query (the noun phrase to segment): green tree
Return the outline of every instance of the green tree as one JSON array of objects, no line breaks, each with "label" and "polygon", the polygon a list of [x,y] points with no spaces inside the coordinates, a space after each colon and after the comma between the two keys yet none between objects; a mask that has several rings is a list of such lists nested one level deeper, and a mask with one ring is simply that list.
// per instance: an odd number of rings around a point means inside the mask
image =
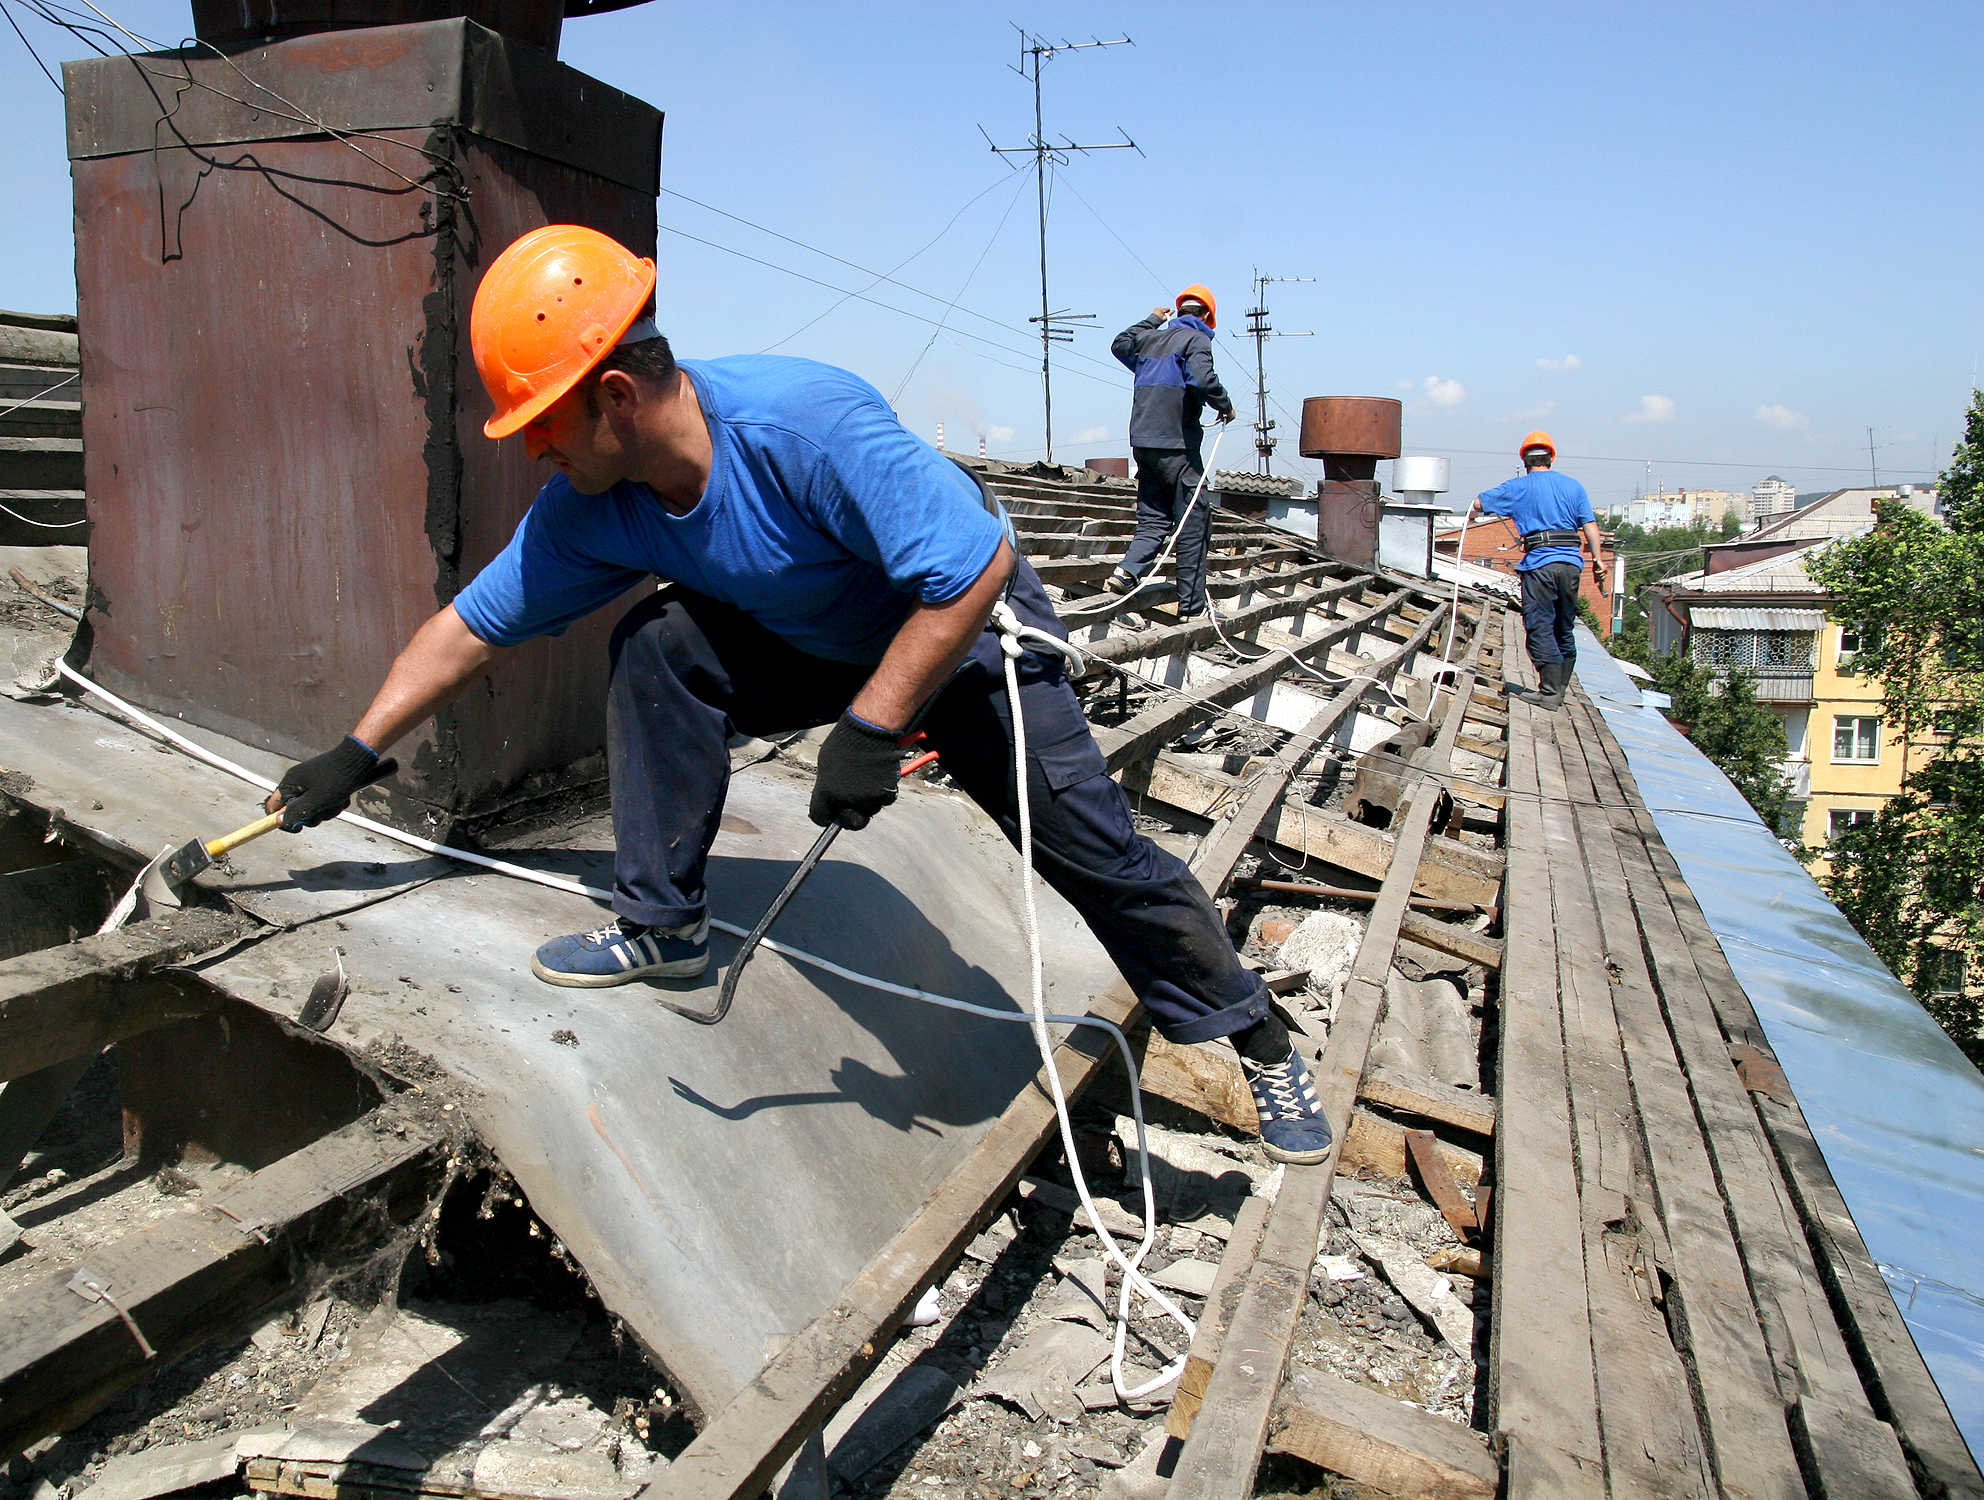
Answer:
[{"label": "green tree", "polygon": [[1950,531],[1960,534],[1976,534],[1984,529],[1984,393],[1973,390],[1972,401],[1965,418],[1965,436],[1939,480],[1939,492]]},{"label": "green tree", "polygon": [[1731,780],[1769,829],[1783,837],[1791,835],[1792,787],[1781,767],[1788,751],[1783,726],[1777,715],[1757,701],[1750,676],[1737,670],[1719,681],[1714,671],[1676,653],[1650,657],[1645,664],[1657,690],[1670,695],[1669,717],[1685,726],[1690,741]]},{"label": "green tree", "polygon": [[1832,616],[1858,626],[1862,642],[1854,669],[1881,682],[1885,733],[1899,749],[1904,772],[1900,793],[1886,802],[1872,821],[1844,831],[1832,847],[1827,892],[1888,966],[1913,990],[1973,1061],[1984,1067],[1984,1007],[1963,993],[1965,973],[1975,978],[1984,948],[1984,407],[1973,394],[1966,441],[1942,479],[1949,523],[1945,529],[1899,501],[1880,504],[1872,532],[1839,541],[1813,554],[1806,571],[1833,597]]}]

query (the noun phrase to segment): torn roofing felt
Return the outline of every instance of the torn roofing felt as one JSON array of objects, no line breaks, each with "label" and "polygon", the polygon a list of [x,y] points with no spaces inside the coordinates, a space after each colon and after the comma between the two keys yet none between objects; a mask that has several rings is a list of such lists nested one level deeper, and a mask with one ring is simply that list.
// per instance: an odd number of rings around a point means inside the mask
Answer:
[{"label": "torn roofing felt", "polygon": [[1910,992],[1897,981],[1795,858],[1768,830],[1733,785],[1655,708],[1585,627],[1579,626],[1578,677],[1626,755],[1645,802],[1761,1022],[1840,1191],[1974,1457],[1984,1453],[1984,1273],[1975,1254],[1974,1227],[1984,1216],[1984,1078]]}]

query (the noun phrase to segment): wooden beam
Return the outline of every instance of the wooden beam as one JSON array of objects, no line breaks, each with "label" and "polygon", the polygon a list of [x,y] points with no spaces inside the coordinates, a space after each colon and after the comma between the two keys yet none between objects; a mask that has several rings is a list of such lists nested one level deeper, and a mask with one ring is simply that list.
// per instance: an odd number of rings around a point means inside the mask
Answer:
[{"label": "wooden beam", "polygon": [[[1270,548],[1234,554],[1209,554],[1206,560],[1208,573],[1249,571],[1270,563],[1286,560],[1311,561],[1311,554],[1296,548]],[[1116,565],[1114,560],[1067,559],[1042,561],[1033,565],[1044,582],[1058,585],[1073,581],[1100,581],[1108,576]]]},{"label": "wooden beam", "polygon": [[119,1039],[210,1009],[219,997],[196,982],[158,975],[156,971],[227,943],[255,925],[249,919],[233,914],[195,908],[0,962],[0,1082],[95,1052]]},{"label": "wooden beam", "polygon": [[[1140,759],[1182,733],[1195,722],[1267,688],[1288,669],[1287,656],[1275,653],[1229,672],[1208,685],[1192,690],[1189,697],[1164,697],[1120,727],[1098,731],[1095,736],[1112,772]],[[1394,595],[1356,614],[1329,624],[1291,653],[1300,660],[1325,651],[1335,642],[1367,629],[1397,606],[1400,596]]]},{"label": "wooden beam", "polygon": [[1315,1368],[1294,1371],[1274,1411],[1268,1450],[1291,1455],[1402,1500],[1496,1500],[1500,1478],[1499,1467],[1479,1433]]},{"label": "wooden beam", "polygon": [[[1408,1130],[1397,1124],[1360,1108],[1352,1112],[1339,1166],[1339,1170],[1367,1169],[1396,1182],[1409,1177]],[[1438,1152],[1455,1178],[1471,1187],[1478,1185],[1485,1169],[1483,1156],[1442,1141],[1438,1143]]]},{"label": "wooden beam", "polygon": [[1214,896],[1222,894],[1238,862],[1265,819],[1276,810],[1293,779],[1353,711],[1371,686],[1388,683],[1443,617],[1436,611],[1405,646],[1370,667],[1373,684],[1353,683],[1338,691],[1257,775],[1235,811],[1212,836],[1202,842],[1191,863],[1194,873]]},{"label": "wooden beam", "polygon": [[1182,1440],[1188,1437],[1248,1273],[1258,1252],[1269,1206],[1267,1199],[1251,1195],[1241,1206],[1201,1314],[1167,1414],[1165,1428],[1167,1435]]},{"label": "wooden beam", "polygon": [[[1293,859],[1319,859],[1370,878],[1383,880],[1392,866],[1399,840],[1391,834],[1318,810],[1279,804],[1259,823],[1256,836],[1285,849]],[[1488,905],[1499,899],[1503,858],[1497,853],[1443,839],[1427,843],[1413,891],[1425,897]],[[1245,802],[1249,784],[1185,764],[1167,753],[1160,753],[1151,767],[1147,783],[1132,790],[1178,811],[1211,819]]]},{"label": "wooden beam", "polygon": [[[1176,601],[1176,584],[1168,580],[1150,581],[1133,596],[1094,594],[1082,596],[1078,607],[1063,614],[1063,622],[1073,632],[1114,618],[1123,613],[1145,613],[1145,606]],[[1205,593],[1214,599],[1308,582],[1320,577],[1341,575],[1343,565],[1332,561],[1314,562],[1283,571],[1268,571],[1236,577],[1208,577]]]},{"label": "wooden beam", "polygon": [[1445,1123],[1484,1137],[1493,1137],[1498,1109],[1494,1098],[1460,1089],[1402,1070],[1378,1067],[1368,1069],[1360,1086],[1360,1097],[1374,1104]]},{"label": "wooden beam", "polygon": [[[116,1394],[195,1346],[261,1315],[304,1289],[312,1266],[355,1258],[375,1250],[383,1230],[419,1216],[442,1179],[448,1154],[437,1128],[391,1104],[224,1189],[200,1207],[86,1252],[82,1261],[9,1295],[0,1330],[0,1453],[17,1454],[45,1436],[74,1427]],[[75,1290],[87,1281],[109,1293],[109,1300]],[[148,1357],[138,1342],[139,1332],[156,1357]]]},{"label": "wooden beam", "polygon": [[1242,633],[1265,623],[1310,611],[1318,611],[1346,596],[1363,592],[1371,586],[1369,579],[1357,578],[1283,598],[1277,597],[1230,614],[1216,626],[1209,618],[1177,625],[1121,634],[1094,643],[1079,643],[1083,652],[1094,659],[1115,663],[1172,656],[1218,644],[1221,630],[1228,639],[1238,640]]},{"label": "wooden beam", "polygon": [[1503,944],[1467,928],[1438,921],[1409,912],[1401,923],[1402,936],[1436,951],[1497,972],[1502,968]]},{"label": "wooden beam", "polygon": [[[1421,780],[1409,793],[1398,819],[1397,857],[1375,904],[1316,1071],[1316,1091],[1337,1140],[1329,1160],[1315,1167],[1288,1167],[1224,1346],[1226,1351],[1207,1385],[1204,1406],[1178,1460],[1168,1500],[1227,1500],[1251,1490],[1307,1289],[1329,1195],[1384,998],[1384,987],[1419,862],[1429,840],[1431,814],[1442,798],[1435,784]],[[1474,667],[1486,628],[1477,629],[1441,727],[1433,764],[1448,764],[1474,678]]]},{"label": "wooden beam", "polygon": [[[696,1439],[640,1493],[645,1500],[732,1500],[758,1496],[805,1439],[858,1384],[938,1268],[955,1258],[1019,1178],[1025,1166],[1059,1126],[1044,1072],[1022,1092],[938,1188],[926,1206],[844,1290],[834,1304],[792,1338],[739,1394],[713,1416]],[[1077,1096],[1114,1052],[1112,1043],[1094,1027],[1078,1027],[1055,1049],[1054,1062],[1067,1097]],[[1139,1008],[1126,986],[1119,984],[1092,1005],[1090,1014],[1127,1028]]]},{"label": "wooden beam", "polygon": [[1460,1192],[1459,1183],[1440,1151],[1440,1144],[1432,1132],[1425,1130],[1410,1130],[1403,1133],[1410,1162],[1426,1192],[1459,1238],[1470,1243],[1478,1237],[1481,1225],[1474,1208]]},{"label": "wooden beam", "polygon": [[1508,767],[1507,899],[1503,910],[1507,965],[1502,985],[1495,1146],[1496,1295],[1492,1301],[1489,1420],[1509,1451],[1509,1500],[1604,1493],[1598,1398],[1564,1054],[1562,1003],[1558,988],[1557,931],[1552,911],[1550,853],[1543,825],[1534,742],[1527,714],[1518,712]]}]

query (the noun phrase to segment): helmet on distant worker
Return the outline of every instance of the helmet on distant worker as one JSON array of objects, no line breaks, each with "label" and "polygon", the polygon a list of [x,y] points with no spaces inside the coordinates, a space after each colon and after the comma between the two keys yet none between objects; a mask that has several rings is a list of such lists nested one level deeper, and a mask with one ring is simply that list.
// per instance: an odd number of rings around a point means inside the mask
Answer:
[{"label": "helmet on distant worker", "polygon": [[1553,462],[1556,456],[1554,443],[1548,433],[1540,430],[1535,430],[1526,435],[1519,445],[1518,456],[1524,458],[1532,451],[1540,449],[1548,453]]},{"label": "helmet on distant worker", "polygon": [[502,438],[520,430],[573,389],[613,348],[640,316],[657,284],[655,262],[635,255],[605,234],[576,225],[547,225],[518,238],[490,266],[477,288],[471,314],[470,338],[478,372],[496,407],[484,427],[486,437]]},{"label": "helmet on distant worker", "polygon": [[1180,292],[1174,302],[1174,309],[1182,312],[1185,302],[1194,301],[1204,304],[1205,312],[1203,318],[1209,328],[1216,328],[1216,302],[1210,290],[1201,284],[1193,284]]}]

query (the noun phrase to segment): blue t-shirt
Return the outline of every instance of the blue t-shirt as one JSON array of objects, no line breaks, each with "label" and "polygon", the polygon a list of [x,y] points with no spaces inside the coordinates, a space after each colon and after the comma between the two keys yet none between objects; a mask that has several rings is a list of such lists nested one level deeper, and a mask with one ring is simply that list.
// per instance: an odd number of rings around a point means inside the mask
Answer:
[{"label": "blue t-shirt", "polygon": [[990,562],[1006,529],[970,475],[905,430],[880,393],[850,372],[785,356],[750,355],[684,363],[712,435],[710,479],[698,504],[685,516],[674,516],[646,485],[628,480],[597,496],[578,493],[563,474],[553,474],[501,553],[452,601],[469,630],[489,644],[504,646],[563,630],[651,573],[737,607],[805,653],[852,664],[877,663],[916,601],[938,605],[962,595]]},{"label": "blue t-shirt", "polygon": [[[1547,530],[1573,531],[1596,520],[1587,492],[1579,481],[1545,468],[1511,479],[1479,496],[1484,513],[1512,518],[1520,535]],[[1583,554],[1580,547],[1550,546],[1529,551],[1518,566],[1518,571],[1528,571],[1551,563],[1566,562],[1583,567]]]}]

